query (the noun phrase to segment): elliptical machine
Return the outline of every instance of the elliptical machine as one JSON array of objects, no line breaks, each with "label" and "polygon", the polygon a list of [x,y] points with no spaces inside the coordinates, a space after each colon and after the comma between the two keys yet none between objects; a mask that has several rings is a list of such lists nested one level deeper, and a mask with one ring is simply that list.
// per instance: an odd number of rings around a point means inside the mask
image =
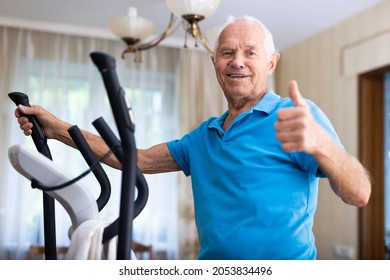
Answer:
[{"label": "elliptical machine", "polygon": [[[105,158],[97,159],[77,126],[72,126],[68,131],[75,144],[90,167],[88,171],[75,178],[68,174],[52,161],[52,158],[42,126],[34,116],[27,116],[33,124],[32,136],[37,152],[22,145],[17,145],[10,147],[8,152],[10,161],[16,170],[31,181],[32,187],[43,191],[45,259],[56,260],[55,215],[54,198],[62,205],[70,216],[72,223],[70,234],[82,223],[91,219],[97,219],[98,215],[110,198],[111,188],[109,180],[100,163]],[[103,244],[118,235],[117,256],[118,260],[130,259],[132,240],[132,221],[143,209],[147,202],[148,196],[148,185],[142,173],[137,166],[137,150],[134,135],[135,126],[132,108],[118,79],[116,71],[116,61],[112,56],[101,52],[91,52],[90,57],[100,72],[106,89],[120,138],[119,140],[101,116],[92,123],[110,149],[109,156],[112,152],[125,168],[122,172],[119,217],[105,228],[103,235]],[[100,196],[95,200],[87,188],[83,188],[80,179],[91,171],[93,172],[101,187]],[[9,97],[17,105],[30,106],[28,96],[20,92],[10,92]],[[137,188],[137,197],[135,200],[135,188]]]}]

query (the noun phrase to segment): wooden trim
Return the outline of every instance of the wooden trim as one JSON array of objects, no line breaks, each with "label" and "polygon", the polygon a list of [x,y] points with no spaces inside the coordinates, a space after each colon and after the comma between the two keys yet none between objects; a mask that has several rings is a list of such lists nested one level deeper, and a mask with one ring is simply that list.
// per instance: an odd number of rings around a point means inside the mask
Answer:
[{"label": "wooden trim", "polygon": [[359,258],[364,260],[385,259],[384,218],[384,120],[384,80],[382,71],[378,71],[359,76],[359,155],[360,159],[369,172],[373,180],[372,192],[369,203],[365,208],[361,209],[359,217],[360,221],[359,225],[360,229],[359,243]]}]

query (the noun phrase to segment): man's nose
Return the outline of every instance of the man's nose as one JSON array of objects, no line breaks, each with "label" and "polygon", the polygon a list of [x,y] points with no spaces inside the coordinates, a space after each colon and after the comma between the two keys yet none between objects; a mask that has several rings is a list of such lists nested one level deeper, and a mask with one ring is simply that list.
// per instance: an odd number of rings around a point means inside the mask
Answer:
[{"label": "man's nose", "polygon": [[240,55],[235,55],[232,59],[229,64],[230,67],[237,69],[241,69],[245,67],[244,60],[242,56]]}]

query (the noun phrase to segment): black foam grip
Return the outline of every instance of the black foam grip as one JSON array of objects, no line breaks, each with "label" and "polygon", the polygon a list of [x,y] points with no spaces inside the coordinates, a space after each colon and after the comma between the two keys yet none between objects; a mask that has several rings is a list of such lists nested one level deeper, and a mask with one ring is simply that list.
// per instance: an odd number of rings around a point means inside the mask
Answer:
[{"label": "black foam grip", "polygon": [[[52,159],[50,151],[47,145],[47,138],[44,133],[42,126],[39,122],[35,116],[30,115],[26,115],[26,116],[33,125],[32,131],[32,135],[31,135],[35,145],[38,151],[50,159]],[[15,106],[22,105],[30,107],[31,107],[28,96],[26,94],[19,92],[12,92],[8,94],[9,98],[17,105]]]}]

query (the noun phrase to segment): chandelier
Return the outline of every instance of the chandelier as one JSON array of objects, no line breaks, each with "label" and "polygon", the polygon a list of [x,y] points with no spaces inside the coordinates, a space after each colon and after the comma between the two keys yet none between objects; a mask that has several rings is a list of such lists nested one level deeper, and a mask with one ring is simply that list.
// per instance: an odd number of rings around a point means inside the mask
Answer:
[{"label": "chandelier", "polygon": [[108,25],[111,31],[118,37],[126,43],[127,47],[122,53],[123,60],[127,53],[134,53],[136,62],[141,62],[141,51],[147,50],[156,46],[173,32],[178,26],[174,24],[178,19],[183,24],[185,31],[185,37],[184,48],[188,48],[187,41],[187,35],[190,35],[195,41],[195,47],[199,47],[199,41],[211,53],[212,49],[208,43],[206,37],[199,27],[199,22],[213,14],[219,5],[220,0],[165,0],[171,14],[169,22],[163,33],[148,42],[143,41],[152,34],[154,27],[154,23],[148,19],[138,16],[136,8],[130,6],[127,16],[116,17],[109,20]]}]

